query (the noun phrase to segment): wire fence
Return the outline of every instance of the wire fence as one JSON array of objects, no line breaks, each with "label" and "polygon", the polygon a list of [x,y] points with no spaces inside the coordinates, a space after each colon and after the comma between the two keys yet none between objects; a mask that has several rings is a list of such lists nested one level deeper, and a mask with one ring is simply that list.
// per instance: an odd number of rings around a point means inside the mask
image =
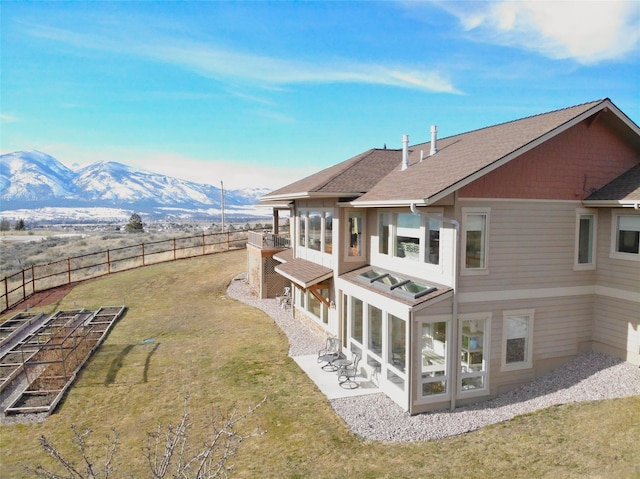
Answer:
[{"label": "wire fence", "polygon": [[20,303],[36,293],[61,286],[113,273],[149,265],[245,248],[248,237],[248,230],[223,232],[168,239],[109,249],[72,257],[41,265],[35,265],[6,277],[2,281],[0,296],[1,313]]}]

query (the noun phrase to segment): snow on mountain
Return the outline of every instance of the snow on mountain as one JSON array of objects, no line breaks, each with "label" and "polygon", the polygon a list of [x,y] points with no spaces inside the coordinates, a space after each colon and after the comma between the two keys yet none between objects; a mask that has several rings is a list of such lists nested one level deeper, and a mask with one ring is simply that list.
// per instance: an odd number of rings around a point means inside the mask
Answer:
[{"label": "snow on mountain", "polygon": [[49,200],[55,198],[65,198],[73,195],[73,186],[71,182],[74,172],[49,155],[36,151],[28,151],[26,152],[16,152],[0,156],[0,200],[13,200],[32,201]]},{"label": "snow on mountain", "polygon": [[[191,182],[135,168],[116,162],[97,162],[75,172],[47,154],[35,151],[22,151],[0,156],[0,210],[37,209],[48,207],[71,208],[122,208],[152,215],[161,216],[172,209],[178,209],[185,215],[203,216],[205,212],[220,211],[221,205],[220,189],[211,185]],[[265,216],[264,209],[255,209],[259,197],[270,191],[264,187],[238,190],[225,190],[225,212],[229,214]]]}]

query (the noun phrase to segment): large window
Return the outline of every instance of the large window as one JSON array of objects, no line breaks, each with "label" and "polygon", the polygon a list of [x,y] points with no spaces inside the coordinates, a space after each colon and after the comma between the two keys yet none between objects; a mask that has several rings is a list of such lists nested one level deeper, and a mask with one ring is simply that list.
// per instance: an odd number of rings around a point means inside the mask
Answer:
[{"label": "large window", "polygon": [[440,394],[444,394],[448,392],[448,369],[447,365],[448,347],[448,321],[439,321],[437,322],[427,322],[422,324],[421,339],[421,395],[424,397]]},{"label": "large window", "polygon": [[382,356],[382,310],[371,305],[368,306],[368,349],[379,356]]},{"label": "large window", "polygon": [[488,210],[481,210],[463,209],[463,226],[464,232],[462,237],[463,243],[463,250],[465,254],[463,265],[463,270],[467,272],[487,272],[487,243],[489,214]]},{"label": "large window", "polygon": [[349,238],[348,256],[353,257],[359,257],[363,255],[363,216],[361,212],[350,212],[348,215],[348,232]]},{"label": "large window", "polygon": [[532,367],[532,347],[534,310],[522,310],[520,311],[505,311],[503,317],[503,335],[502,370],[511,370],[528,368]]},{"label": "large window", "polygon": [[329,254],[332,254],[333,214],[330,210],[303,210],[299,212],[298,245],[312,250]]},{"label": "large window", "polygon": [[399,213],[386,213],[379,213],[378,222],[378,252],[387,255],[391,254],[395,257],[417,262],[427,263],[436,265],[440,263],[440,231],[443,225],[441,221],[427,214]]},{"label": "large window", "polygon": [[491,313],[476,315],[471,314],[460,316],[461,326],[461,361],[460,390],[464,393],[470,393],[476,391],[487,389],[488,352],[489,342],[488,334],[490,329],[489,324],[491,317]]},{"label": "large window", "polygon": [[627,258],[640,260],[640,215],[614,215],[614,225],[613,252],[615,257],[628,259]]}]

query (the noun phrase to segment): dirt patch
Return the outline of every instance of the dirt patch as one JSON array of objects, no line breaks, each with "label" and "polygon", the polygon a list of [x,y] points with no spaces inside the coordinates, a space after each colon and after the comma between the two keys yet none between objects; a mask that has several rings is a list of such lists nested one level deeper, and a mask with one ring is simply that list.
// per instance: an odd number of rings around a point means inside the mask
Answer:
[{"label": "dirt patch", "polygon": [[36,293],[10,308],[4,311],[3,313],[9,313],[26,309],[27,305],[31,308],[46,306],[51,304],[55,304],[61,301],[77,284],[73,283]]}]

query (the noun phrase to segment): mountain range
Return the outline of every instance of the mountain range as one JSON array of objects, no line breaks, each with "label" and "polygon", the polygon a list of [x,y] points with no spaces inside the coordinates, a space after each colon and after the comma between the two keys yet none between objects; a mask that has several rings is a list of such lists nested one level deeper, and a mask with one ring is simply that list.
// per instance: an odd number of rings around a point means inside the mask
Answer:
[{"label": "mountain range", "polygon": [[[134,211],[152,218],[204,218],[221,215],[221,189],[209,184],[201,184],[138,169],[114,161],[98,162],[77,170],[70,169],[55,158],[45,153],[37,151],[19,151],[0,156],[0,212],[5,216],[11,211],[28,212],[33,216],[39,211],[57,211],[63,216],[75,209],[74,217],[81,210],[92,216],[103,217],[105,210],[111,216],[121,209],[124,215]],[[267,211],[254,208],[260,197],[270,191],[265,188],[224,190],[225,216],[236,217],[267,216]]]}]

